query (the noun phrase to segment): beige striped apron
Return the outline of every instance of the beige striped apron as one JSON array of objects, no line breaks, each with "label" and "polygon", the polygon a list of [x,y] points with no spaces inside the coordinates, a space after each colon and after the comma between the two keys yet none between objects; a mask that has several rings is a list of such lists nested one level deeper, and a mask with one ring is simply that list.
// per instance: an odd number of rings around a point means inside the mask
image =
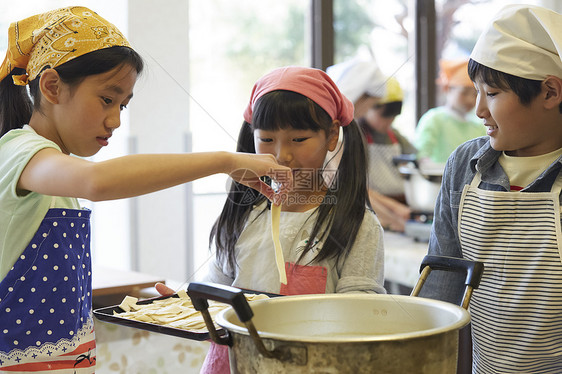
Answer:
[{"label": "beige striped apron", "polygon": [[562,373],[562,241],[559,197],[562,186],[562,172],[558,177],[550,192],[516,192],[479,190],[480,176],[478,172],[471,184],[464,187],[459,210],[459,225],[458,229],[463,255],[467,259],[485,262],[485,269],[481,284],[472,297],[470,310],[472,319],[473,349],[473,373]]}]

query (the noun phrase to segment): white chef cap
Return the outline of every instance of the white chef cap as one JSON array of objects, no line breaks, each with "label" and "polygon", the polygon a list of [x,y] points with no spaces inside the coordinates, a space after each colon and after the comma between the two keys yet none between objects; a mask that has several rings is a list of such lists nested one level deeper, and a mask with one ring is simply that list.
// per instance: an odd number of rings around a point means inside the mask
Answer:
[{"label": "white chef cap", "polygon": [[388,78],[384,75],[374,60],[357,57],[353,59],[339,64],[328,67],[327,71],[328,75],[332,78],[342,93],[350,100],[354,103],[365,93],[370,96],[379,97],[384,97],[386,89],[386,82]]},{"label": "white chef cap", "polygon": [[526,5],[508,5],[499,12],[478,39],[470,57],[477,62],[490,68],[519,77],[535,80],[544,80],[549,74],[562,78],[562,15],[551,10],[536,6]]}]

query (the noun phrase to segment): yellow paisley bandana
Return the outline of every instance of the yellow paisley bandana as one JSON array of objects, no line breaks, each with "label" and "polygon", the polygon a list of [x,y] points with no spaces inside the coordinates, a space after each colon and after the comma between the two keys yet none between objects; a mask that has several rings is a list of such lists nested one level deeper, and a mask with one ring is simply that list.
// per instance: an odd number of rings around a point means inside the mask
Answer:
[{"label": "yellow paisley bandana", "polygon": [[26,74],[13,76],[14,84],[23,85],[36,78],[44,68],[54,68],[72,59],[88,53],[105,48],[116,46],[123,46],[130,47],[129,43],[120,31],[112,24],[88,8],[82,7],[66,7],[30,17],[11,24],[8,31],[8,50],[5,58],[0,68],[0,80],[6,78],[14,68],[22,68],[26,70]]}]

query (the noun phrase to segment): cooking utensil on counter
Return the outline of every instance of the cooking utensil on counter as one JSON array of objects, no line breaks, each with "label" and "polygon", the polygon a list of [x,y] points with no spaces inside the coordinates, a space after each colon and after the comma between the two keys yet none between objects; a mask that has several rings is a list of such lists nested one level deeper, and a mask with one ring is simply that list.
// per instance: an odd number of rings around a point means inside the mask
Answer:
[{"label": "cooking utensil on counter", "polygon": [[[217,343],[229,346],[231,371],[235,373],[370,373],[374,372],[393,373],[455,373],[457,365],[459,330],[470,322],[470,317],[466,309],[450,303],[419,297],[395,295],[350,294],[300,295],[253,301],[249,305],[240,289],[207,283],[190,283],[187,291],[195,308],[202,312],[211,338]],[[483,268],[482,263],[436,256],[427,256],[422,263],[422,268],[462,271],[467,273],[464,305],[468,305],[472,289],[478,286]],[[211,318],[207,310],[208,299],[224,302],[232,306],[217,315],[216,321],[225,331],[221,336],[216,332]],[[424,278],[415,290],[419,291],[423,286]],[[421,276],[427,276],[428,269]]]},{"label": "cooking utensil on counter", "polygon": [[416,155],[402,155],[393,158],[393,163],[397,166],[400,173],[404,180],[405,198],[408,205],[414,212],[421,213],[433,214],[435,205],[442,181],[443,169],[443,165],[421,165],[417,159]]},{"label": "cooking utensil on counter", "polygon": [[397,167],[404,181],[404,187],[405,199],[412,212],[411,217],[405,224],[404,233],[410,237],[417,241],[427,242],[430,236],[434,210],[438,195],[440,190],[444,165],[431,163],[425,161],[420,163],[415,154],[398,156],[393,158],[393,162]]}]

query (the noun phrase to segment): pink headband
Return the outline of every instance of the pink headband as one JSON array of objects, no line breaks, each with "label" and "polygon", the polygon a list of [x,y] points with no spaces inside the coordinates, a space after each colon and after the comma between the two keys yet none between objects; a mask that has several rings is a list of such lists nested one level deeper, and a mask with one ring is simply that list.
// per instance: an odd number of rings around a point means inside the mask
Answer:
[{"label": "pink headband", "polygon": [[254,85],[249,103],[244,113],[244,118],[248,123],[252,123],[252,113],[257,100],[267,93],[277,90],[285,90],[295,92],[303,95],[312,100],[321,107],[334,119],[340,120],[341,126],[346,126],[353,120],[354,108],[352,102],[345,97],[339,90],[336,85],[324,71],[317,69],[301,67],[285,67],[276,69],[262,77]]}]

